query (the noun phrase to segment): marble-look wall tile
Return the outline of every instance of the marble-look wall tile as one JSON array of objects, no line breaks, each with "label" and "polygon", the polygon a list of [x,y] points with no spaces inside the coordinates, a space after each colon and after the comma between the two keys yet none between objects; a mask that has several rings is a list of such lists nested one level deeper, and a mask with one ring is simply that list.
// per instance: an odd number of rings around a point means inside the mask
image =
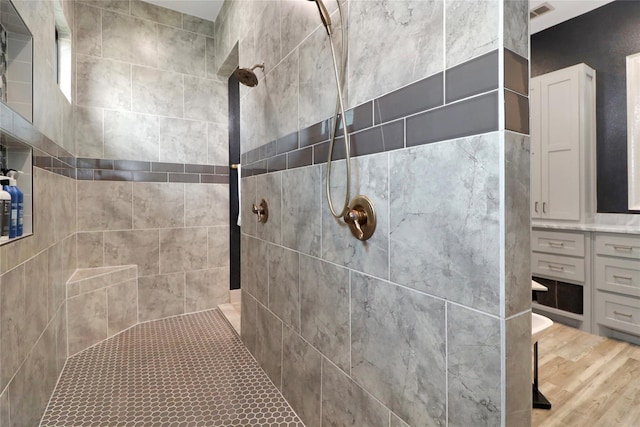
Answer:
[{"label": "marble-look wall tile", "polygon": [[78,260],[78,268],[102,267],[104,264],[104,245],[103,232],[87,232],[85,233],[81,232],[76,234],[78,252],[80,256]]},{"label": "marble-look wall tile", "polygon": [[[320,165],[284,171],[282,177],[282,217],[288,219],[282,223],[282,244],[287,247],[314,256],[321,256],[321,199],[322,195],[321,184],[321,172]],[[304,229],[304,233],[299,232]]]},{"label": "marble-look wall tile", "polygon": [[186,271],[186,279],[185,312],[193,312],[215,308],[219,305],[229,302],[229,291],[230,287],[229,268],[217,268],[208,270]]},{"label": "marble-look wall tile", "polygon": [[125,13],[129,13],[130,9],[130,0],[78,0],[84,3],[105,9],[118,12]]},{"label": "marble-look wall tile", "polygon": [[208,227],[208,268],[228,267],[230,264],[230,241],[229,237],[230,235],[229,226]]},{"label": "marble-look wall tile", "polygon": [[130,7],[131,15],[150,20],[163,24],[179,28],[182,26],[182,13],[169,9],[151,4],[141,0],[131,0]]},{"label": "marble-look wall tile", "polygon": [[62,256],[63,274],[62,276],[65,283],[71,276],[77,267],[77,260],[78,258],[77,253],[76,234],[69,236],[62,241]]},{"label": "marble-look wall tile", "polygon": [[505,183],[505,279],[505,316],[508,317],[529,309],[531,304],[531,291],[529,285],[529,280],[531,273],[530,255],[531,247],[530,182],[530,144],[529,137],[509,132],[505,132],[504,136],[505,140]]},{"label": "marble-look wall tile", "polygon": [[268,203],[269,215],[267,223],[257,223],[257,237],[275,244],[281,244],[282,201],[282,173],[271,173],[257,177],[257,200],[265,199]]},{"label": "marble-look wall tile", "polygon": [[[387,280],[389,271],[389,229],[388,206],[389,202],[388,193],[388,153],[382,153],[377,155],[361,157],[351,160],[351,198],[359,194],[365,195],[372,201],[376,214],[377,223],[374,235],[367,242],[362,242],[354,238],[344,221],[335,219],[329,209],[325,194],[322,198],[322,258],[335,263],[382,278]],[[341,209],[344,200],[345,190],[345,161],[332,163],[331,193],[335,209]],[[326,170],[324,167],[322,182],[326,181]]]},{"label": "marble-look wall tile", "polygon": [[26,342],[27,348],[31,348],[47,325],[49,321],[48,315],[48,254],[46,250],[25,263],[25,276],[24,280],[25,292],[24,296],[25,300],[25,316],[28,321],[26,326],[25,333],[21,338]]},{"label": "marble-look wall tile", "polygon": [[185,216],[186,226],[229,226],[229,187],[225,185],[193,184],[185,184],[184,200],[185,208]]},{"label": "marble-look wall tile", "polygon": [[262,62],[264,61],[267,73],[271,70],[273,70],[283,57],[281,48],[280,12],[282,0],[267,0],[261,16],[255,21],[254,38],[256,59],[258,56]]},{"label": "marble-look wall tile", "polygon": [[160,274],[193,270],[207,268],[207,228],[201,227],[196,228],[182,228],[160,229]]},{"label": "marble-look wall tile", "polygon": [[258,304],[257,308],[256,327],[256,346],[254,356],[267,375],[276,386],[281,391],[282,350],[282,330],[283,326],[282,322],[267,309],[262,304]]},{"label": "marble-look wall tile", "polygon": [[[142,114],[127,112],[104,110],[104,158],[111,159],[136,160],[159,161],[159,122],[158,117]],[[99,158],[103,157],[101,154]]]},{"label": "marble-look wall tile", "polygon": [[532,410],[531,406],[532,398],[531,392],[532,366],[530,362],[532,353],[531,340],[531,312],[525,312],[518,316],[505,321],[506,337],[506,396],[505,409],[507,426],[520,426],[527,427],[531,425],[531,419]]},{"label": "marble-look wall tile", "polygon": [[301,321],[300,328],[301,334],[304,338],[333,362],[346,372],[350,370],[350,320],[349,297],[349,270],[301,254],[300,259],[300,303]]},{"label": "marble-look wall tile", "polygon": [[269,303],[269,309],[281,319],[284,323],[292,328],[296,331],[300,331],[300,306],[299,301],[300,297],[299,286],[299,254],[281,247],[273,246],[269,249],[269,289],[268,293]]},{"label": "marble-look wall tile", "polygon": [[0,396],[0,425],[6,426],[10,426],[10,409],[9,394],[9,390],[5,389]]},{"label": "marble-look wall tile", "polygon": [[[307,37],[313,32],[320,28],[324,34],[324,40],[328,44],[326,33],[318,15],[317,6],[313,3],[306,3],[293,0],[286,0],[282,2],[281,11],[281,46],[283,55],[286,55],[293,50]],[[337,7],[336,2],[332,1],[324,2],[329,12],[333,13]],[[337,15],[334,15],[336,20],[331,22],[339,29],[339,25]],[[347,7],[343,7],[345,12]]]},{"label": "marble-look wall tile", "polygon": [[142,277],[138,278],[138,318],[140,322],[159,319],[184,313],[184,301],[185,277],[184,273],[176,273],[156,276]]},{"label": "marble-look wall tile", "polygon": [[207,37],[205,43],[205,66],[207,71],[206,76],[208,78],[217,78],[217,62],[215,46],[215,42],[214,38]]},{"label": "marble-look wall tile", "polygon": [[76,56],[76,103],[80,105],[125,110],[130,110],[132,90],[131,81],[131,65],[126,63],[81,55]]},{"label": "marble-look wall tile", "polygon": [[500,319],[492,317],[449,303],[447,307],[448,393],[449,417],[448,426],[501,425],[501,358],[501,330]]},{"label": "marble-look wall tile", "polygon": [[282,394],[307,427],[319,427],[321,419],[320,405],[321,401],[321,372],[322,358],[321,354],[305,341],[292,329],[285,327],[283,333]]},{"label": "marble-look wall tile", "polygon": [[[242,232],[248,235],[255,237],[257,232],[257,224],[256,215],[252,213],[252,205],[258,202],[257,197],[257,177],[249,177],[247,178],[242,178],[241,183],[241,224]],[[284,207],[284,199],[283,201],[283,209]]]},{"label": "marble-look wall tile", "polygon": [[4,389],[23,361],[27,353],[26,342],[23,338],[26,333],[27,324],[26,313],[26,303],[24,297],[24,264],[2,275],[1,279],[0,300],[0,347],[13,350],[0,352],[0,388]]},{"label": "marble-look wall tile", "polygon": [[268,280],[269,276],[268,269],[269,250],[267,242],[252,238],[246,238],[245,242],[246,252],[246,256],[242,256],[242,263],[241,270],[247,273],[242,282],[242,287],[262,304],[268,305]]},{"label": "marble-look wall tile", "polygon": [[516,53],[525,58],[529,57],[529,0],[508,0],[503,2],[504,6],[504,47],[511,50]]},{"label": "marble-look wall tile", "polygon": [[136,324],[138,319],[138,314],[137,310],[138,304],[138,290],[137,279],[132,279],[110,287],[106,288],[107,294],[108,318],[107,333],[110,337]]},{"label": "marble-look wall tile", "polygon": [[206,38],[200,35],[178,29],[161,25],[159,26],[158,51],[158,67],[165,70],[186,74],[205,77],[205,48]]},{"label": "marble-look wall tile", "polygon": [[228,124],[212,123],[207,123],[208,131],[208,141],[207,160],[207,164],[218,165],[228,164],[229,160],[228,139]]},{"label": "marble-look wall tile", "polygon": [[467,1],[463,0],[447,0],[446,5],[446,63],[445,67],[449,68],[498,48],[499,38],[499,23],[501,19],[499,14],[500,0]]},{"label": "marble-look wall tile", "polygon": [[392,413],[390,415],[390,422],[389,426],[392,427],[410,427],[409,425],[399,418],[396,414]]},{"label": "marble-look wall tile", "polygon": [[389,410],[376,400],[361,387],[325,358],[323,358],[322,365],[322,426],[329,427],[387,427],[389,423]]},{"label": "marble-look wall tile", "polygon": [[190,15],[184,14],[183,17],[183,29],[189,31],[197,33],[206,35],[210,37],[214,37],[215,31],[214,22]]},{"label": "marble-look wall tile", "polygon": [[228,121],[228,85],[225,81],[214,79],[207,79],[189,76],[184,76],[184,117],[188,119],[198,120],[226,124]]},{"label": "marble-look wall tile", "polygon": [[75,106],[75,112],[74,116],[75,126],[75,152],[78,157],[98,158],[102,158],[104,154],[103,143],[103,109],[87,107]]},{"label": "marble-look wall tile", "polygon": [[[443,0],[378,0],[373,2],[368,0],[355,0],[350,3],[349,48],[349,107],[355,106],[363,102],[443,70]],[[383,36],[372,36],[372,29]]]},{"label": "marble-look wall tile", "polygon": [[444,425],[446,416],[445,305],[443,301],[367,276],[351,272],[351,377],[411,425],[428,426]]},{"label": "marble-look wall tile", "polygon": [[47,301],[48,307],[47,316],[48,320],[51,320],[56,312],[62,305],[66,298],[66,284],[67,278],[63,276],[62,242],[57,244],[49,248],[47,252],[47,270],[48,274],[47,287]]},{"label": "marble-look wall tile", "polygon": [[256,354],[256,342],[257,326],[256,322],[257,310],[257,302],[248,292],[247,293],[243,285],[242,293],[241,316],[241,337],[244,344],[253,356]]},{"label": "marble-look wall tile", "polygon": [[136,112],[176,117],[182,117],[183,113],[183,76],[176,73],[143,67],[133,66],[132,73],[131,91],[132,109]]},{"label": "marble-look wall tile", "polygon": [[159,230],[133,230],[129,231],[113,231],[104,233],[104,265],[107,266],[136,264],[140,276],[147,276],[159,274]]},{"label": "marble-look wall tile", "polygon": [[[337,92],[330,45],[324,26],[320,26],[303,42],[299,49],[299,111],[298,116],[299,128],[302,129],[330,117],[335,113]],[[340,38],[336,36],[335,41],[338,59],[342,53],[342,44]],[[301,3],[294,10],[310,6],[309,4]],[[335,21],[337,26],[335,34],[340,34],[339,21]],[[343,90],[344,96],[347,96],[346,84]],[[318,16],[311,16],[317,20]],[[299,25],[304,25],[301,21]]]},{"label": "marble-look wall tile", "polygon": [[441,143],[435,143],[403,151],[390,153],[390,211],[395,213],[391,216],[390,237],[391,262],[390,269],[391,281],[497,315],[500,311],[500,259],[500,220],[499,157],[500,141],[497,132]]},{"label": "marble-look wall tile", "polygon": [[75,7],[75,50],[77,54],[100,56],[102,55],[102,10],[98,8],[89,6],[78,2]]},{"label": "marble-look wall tile", "polygon": [[56,381],[58,374],[55,358],[55,335],[52,328],[48,328],[43,335],[9,385],[11,427],[38,425]]},{"label": "marble-look wall tile", "polygon": [[67,300],[68,317],[69,350],[69,354],[72,355],[98,342],[107,338],[107,306],[106,289],[100,290],[80,295]]},{"label": "marble-look wall tile", "polygon": [[260,120],[263,120],[264,132],[260,135],[262,142],[272,140],[290,134],[298,129],[298,52],[293,52],[279,63],[263,80],[261,89],[264,93],[262,100]]},{"label": "marble-look wall tile", "polygon": [[133,229],[168,228],[184,227],[185,223],[185,184],[177,183],[133,183]]},{"label": "marble-look wall tile", "polygon": [[152,67],[158,67],[159,48],[158,43],[158,26],[149,21],[117,13],[102,11],[102,51],[103,57],[140,65]]},{"label": "marble-look wall tile", "polygon": [[207,149],[207,126],[206,122],[161,117],[160,120],[160,162],[171,162],[197,164],[201,164],[205,162],[203,155]]},{"label": "marble-look wall tile", "polygon": [[66,301],[56,313],[53,320],[53,323],[56,330],[56,349],[57,371],[61,372],[64,367],[68,356],[67,352],[68,348],[67,320]]},{"label": "marble-look wall tile", "polygon": [[132,183],[125,182],[77,181],[78,217],[78,231],[94,231],[132,229]]}]

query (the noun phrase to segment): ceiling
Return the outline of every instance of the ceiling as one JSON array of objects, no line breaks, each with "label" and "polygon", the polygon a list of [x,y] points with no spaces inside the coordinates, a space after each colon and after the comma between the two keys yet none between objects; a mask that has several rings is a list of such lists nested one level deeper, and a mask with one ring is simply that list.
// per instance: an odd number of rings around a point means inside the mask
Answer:
[{"label": "ceiling", "polygon": [[590,11],[615,0],[529,0],[529,10],[536,8],[542,4],[546,3],[552,6],[553,10],[530,20],[530,33],[533,34]]},{"label": "ceiling", "polygon": [[[551,5],[553,10],[531,20],[530,25],[530,32],[533,34],[590,11],[615,0],[529,0],[531,10],[545,3]],[[150,3],[212,21],[216,18],[224,1],[222,0],[144,0]]]},{"label": "ceiling", "polygon": [[146,2],[174,10],[212,21],[214,21],[217,16],[224,1],[222,0],[145,0]]}]

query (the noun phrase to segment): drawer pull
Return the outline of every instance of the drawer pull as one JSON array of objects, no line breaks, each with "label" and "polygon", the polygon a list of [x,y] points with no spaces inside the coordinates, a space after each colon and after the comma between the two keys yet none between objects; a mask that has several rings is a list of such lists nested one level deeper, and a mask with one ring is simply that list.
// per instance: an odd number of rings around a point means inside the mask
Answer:
[{"label": "drawer pull", "polygon": [[552,247],[560,247],[560,248],[564,247],[564,242],[560,242],[548,241],[548,245]]},{"label": "drawer pull", "polygon": [[564,266],[560,266],[551,264],[548,264],[548,267],[550,270],[563,272],[564,270]]},{"label": "drawer pull", "polygon": [[613,246],[614,250],[619,251],[631,252],[633,249],[633,248],[629,246],[625,246],[615,245]]},{"label": "drawer pull", "polygon": [[632,281],[632,277],[628,276],[616,275],[614,273],[613,278],[617,279],[621,279],[625,280]]},{"label": "drawer pull", "polygon": [[622,313],[623,312],[613,311],[614,315],[617,315],[629,318],[632,318],[633,316],[632,314]]}]

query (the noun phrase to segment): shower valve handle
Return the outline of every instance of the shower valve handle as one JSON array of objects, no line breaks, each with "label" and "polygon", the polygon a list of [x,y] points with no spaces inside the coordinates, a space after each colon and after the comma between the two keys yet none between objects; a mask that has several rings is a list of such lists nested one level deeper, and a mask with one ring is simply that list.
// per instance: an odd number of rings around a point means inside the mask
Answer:
[{"label": "shower valve handle", "polygon": [[[361,224],[366,224],[367,220],[367,214],[363,210],[353,209],[347,212],[344,217],[344,221],[352,228],[352,232],[356,238],[361,240],[364,235]],[[354,227],[357,231],[355,234],[353,231]]]},{"label": "shower valve handle", "polygon": [[349,227],[352,234],[357,240],[365,241],[369,239],[374,233],[376,226],[376,218],[375,211],[371,202],[366,196],[358,195],[351,202],[346,213],[343,218]]},{"label": "shower valve handle", "polygon": [[252,212],[257,215],[257,218],[258,222],[262,223],[266,223],[268,219],[268,207],[267,203],[265,199],[262,199],[260,205],[253,204],[252,207]]}]

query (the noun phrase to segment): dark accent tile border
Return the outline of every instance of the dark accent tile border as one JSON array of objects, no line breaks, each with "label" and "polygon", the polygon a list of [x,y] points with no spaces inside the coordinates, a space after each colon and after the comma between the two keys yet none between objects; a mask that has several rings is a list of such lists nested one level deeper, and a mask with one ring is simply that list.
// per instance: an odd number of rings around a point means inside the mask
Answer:
[{"label": "dark accent tile border", "polygon": [[[345,112],[348,131],[350,133],[371,127],[373,124],[373,101],[368,102],[358,106]],[[342,120],[340,119],[338,128],[336,132],[336,136],[344,135],[342,123]]]},{"label": "dark accent tile border", "polygon": [[299,131],[299,147],[301,148],[315,144],[330,139],[330,136],[332,119],[327,119]]},{"label": "dark accent tile border", "polygon": [[374,109],[375,123],[378,124],[390,121],[443,105],[444,101],[443,78],[443,73],[439,73],[383,96],[374,101]]},{"label": "dark accent tile border", "polygon": [[[499,50],[491,52],[414,83],[349,110],[346,114],[349,118],[350,154],[354,157],[395,150],[445,140],[480,134],[498,130],[499,120],[498,90],[499,86]],[[246,177],[316,164],[323,164],[327,162],[332,119],[327,119],[245,153],[241,157],[243,162],[242,177]],[[528,99],[508,90],[507,101],[508,129],[528,133]],[[342,136],[336,138],[333,159],[338,160],[346,158]],[[446,84],[446,103],[445,98],[445,80]]]},{"label": "dark accent tile border", "polygon": [[452,104],[414,116],[407,118],[406,123],[406,146],[410,147],[445,140],[480,134],[498,130],[498,90],[490,93]]},{"label": "dark accent tile border", "polygon": [[520,94],[528,97],[529,93],[529,63],[527,59],[505,48],[504,53],[504,87]]},{"label": "dark accent tile border", "polygon": [[77,179],[84,180],[103,180],[146,182],[207,183],[213,184],[228,183],[229,167],[225,165],[208,165],[134,161],[124,160],[92,159],[80,158],[77,163]]},{"label": "dark accent tile border", "polygon": [[498,51],[496,50],[454,67],[446,71],[446,102],[449,103],[493,90],[497,89],[499,85],[498,60]]},{"label": "dark accent tile border", "polygon": [[504,90],[505,107],[505,125],[506,129],[525,134],[529,134],[529,99],[526,97],[506,89]]}]

